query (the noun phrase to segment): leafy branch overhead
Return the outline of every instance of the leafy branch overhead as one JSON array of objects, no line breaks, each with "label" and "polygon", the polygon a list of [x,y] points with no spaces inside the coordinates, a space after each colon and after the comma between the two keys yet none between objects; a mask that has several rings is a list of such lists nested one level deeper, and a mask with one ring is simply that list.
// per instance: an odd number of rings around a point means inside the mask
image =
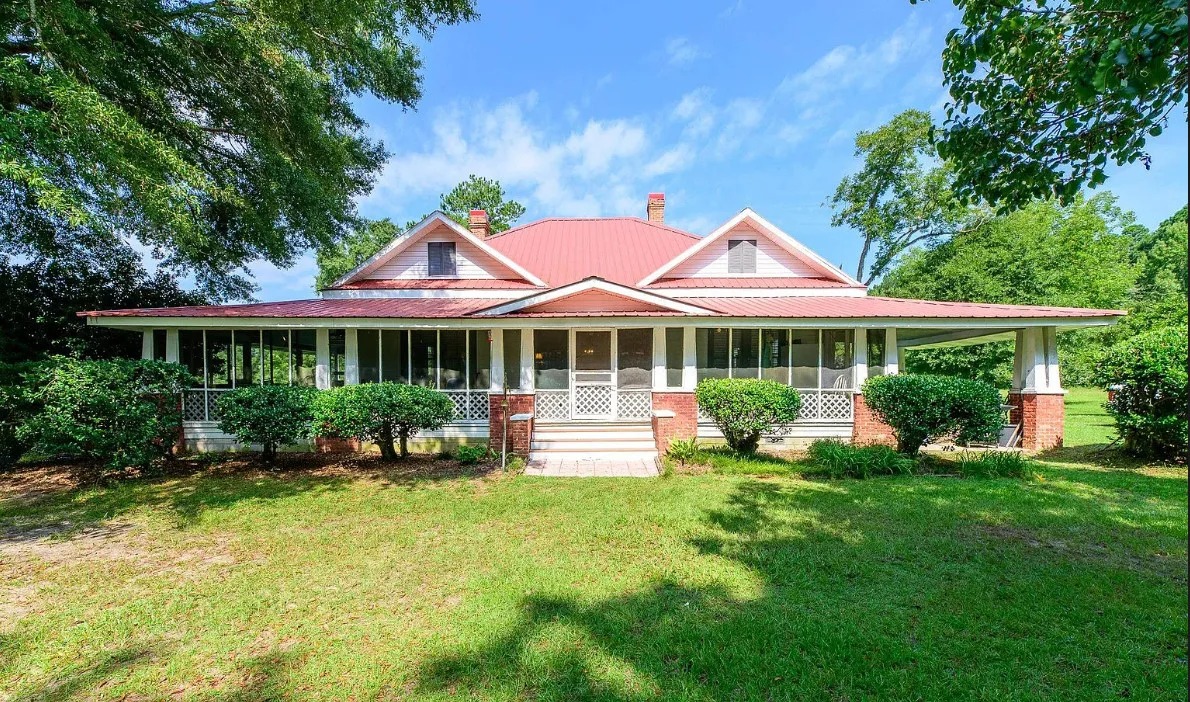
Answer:
[{"label": "leafy branch overhead", "polygon": [[939,159],[930,137],[932,126],[929,115],[919,110],[909,110],[899,114],[882,127],[857,134],[855,154],[864,160],[860,170],[842,180],[828,203],[833,210],[832,226],[848,226],[858,231],[863,239],[855,277],[868,285],[880,278],[903,252],[918,244],[924,244],[978,228],[990,215],[985,209],[969,207],[957,198],[953,190],[953,170]]},{"label": "leafy branch overhead", "polygon": [[1015,209],[1036,198],[1056,198],[1069,205],[1084,187],[1103,184],[1109,162],[1122,165],[1140,160],[1148,167],[1147,138],[1158,136],[1186,97],[1190,71],[1187,61],[1187,6],[1185,0],[1077,0],[1049,3],[1037,0],[954,0],[963,12],[962,27],[949,33],[943,56],[943,73],[951,95],[944,124],[938,135],[938,151],[955,169],[958,195],[968,199],[983,199],[1005,209]]},{"label": "leafy branch overhead", "polygon": [[207,292],[243,293],[249,286],[235,271],[256,258],[287,266],[306,247],[330,245],[355,222],[354,199],[368,191],[386,155],[381,145],[368,137],[351,101],[366,93],[409,109],[420,97],[418,37],[430,37],[437,26],[474,19],[472,0],[343,0],[332,3],[296,3],[267,0],[112,0],[30,0],[0,4],[0,252],[53,257],[65,249],[108,249],[129,235],[160,255],[168,267],[192,273]]}]

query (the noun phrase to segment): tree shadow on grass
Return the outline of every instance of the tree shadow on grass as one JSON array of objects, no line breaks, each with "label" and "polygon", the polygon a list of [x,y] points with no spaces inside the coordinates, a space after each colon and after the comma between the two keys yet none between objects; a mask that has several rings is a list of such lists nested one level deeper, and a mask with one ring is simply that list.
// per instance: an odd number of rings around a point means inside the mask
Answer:
[{"label": "tree shadow on grass", "polygon": [[[52,674],[45,682],[11,691],[14,696],[4,698],[12,702],[60,702],[90,696],[99,688],[118,676],[126,675],[129,671],[140,665],[146,664],[162,653],[159,649],[139,646],[128,646],[106,652],[94,659],[76,662]],[[5,648],[0,645],[0,652]]]},{"label": "tree shadow on grass", "polygon": [[[1080,518],[1095,500],[1073,493],[1036,495],[1040,501],[1069,511],[1070,531],[1050,513],[1043,522],[996,528],[981,513],[994,499],[965,502],[952,487],[918,481],[873,502],[872,481],[814,489],[766,481],[742,481],[723,507],[706,513],[705,530],[689,539],[701,557],[739,565],[751,587],[734,581],[692,583],[665,576],[646,588],[595,601],[567,592],[525,596],[517,622],[488,642],[427,661],[420,671],[418,692],[434,697],[497,696],[544,700],[990,698],[1044,697],[1109,698],[1118,695],[1174,695],[1185,686],[1185,584],[1169,584],[1165,567],[1148,561],[1124,562],[1099,544],[1112,530],[1088,527]],[[976,491],[1004,486],[968,482],[964,487]],[[1053,547],[1057,534],[1077,548]]]}]

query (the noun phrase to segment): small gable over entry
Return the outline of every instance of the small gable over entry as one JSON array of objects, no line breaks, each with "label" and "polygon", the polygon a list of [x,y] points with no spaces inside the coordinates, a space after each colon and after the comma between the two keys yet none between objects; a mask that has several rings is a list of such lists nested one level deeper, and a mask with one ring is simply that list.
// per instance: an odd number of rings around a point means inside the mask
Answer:
[{"label": "small gable over entry", "polygon": [[497,305],[475,314],[482,316],[521,314],[596,315],[622,313],[656,313],[682,315],[702,315],[713,314],[710,310],[649,292],[613,283],[594,276],[562,287]]}]

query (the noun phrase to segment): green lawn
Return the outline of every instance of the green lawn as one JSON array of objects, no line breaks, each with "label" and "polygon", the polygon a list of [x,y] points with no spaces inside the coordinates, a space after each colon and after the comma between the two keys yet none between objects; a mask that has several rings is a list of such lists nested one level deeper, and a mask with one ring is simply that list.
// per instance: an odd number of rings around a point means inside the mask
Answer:
[{"label": "green lawn", "polygon": [[[1078,447],[1052,455],[1035,481],[910,477],[833,481],[712,474],[650,480],[428,475],[378,471],[373,463],[342,470],[255,473],[216,467],[191,476],[125,482],[111,487],[37,493],[21,474],[0,479],[0,700],[141,699],[598,699],[1008,700],[1187,699],[1187,482],[1185,469],[1145,466],[1116,469],[1074,462],[1099,454]],[[1101,445],[1107,439],[1090,393],[1072,393],[1069,417],[1074,441]]]}]

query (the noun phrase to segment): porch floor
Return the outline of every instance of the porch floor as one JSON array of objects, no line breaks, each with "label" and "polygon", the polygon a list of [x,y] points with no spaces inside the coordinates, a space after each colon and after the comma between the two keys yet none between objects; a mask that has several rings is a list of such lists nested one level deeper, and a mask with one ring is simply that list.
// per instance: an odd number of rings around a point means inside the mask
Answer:
[{"label": "porch floor", "polygon": [[604,477],[637,478],[657,477],[659,474],[656,459],[623,458],[612,456],[583,459],[550,457],[531,459],[524,470],[525,475],[549,477]]}]

